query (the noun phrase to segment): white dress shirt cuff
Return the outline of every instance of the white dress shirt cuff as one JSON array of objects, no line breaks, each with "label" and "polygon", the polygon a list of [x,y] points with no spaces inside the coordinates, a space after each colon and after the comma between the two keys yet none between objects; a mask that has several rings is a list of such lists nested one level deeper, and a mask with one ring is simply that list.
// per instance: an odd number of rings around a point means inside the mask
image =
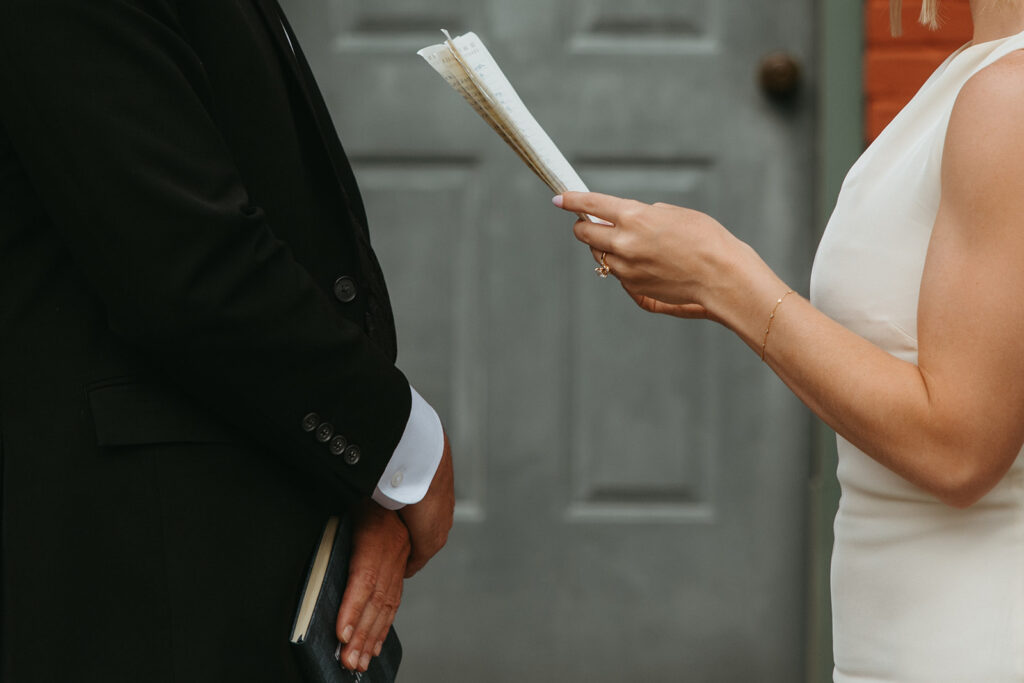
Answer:
[{"label": "white dress shirt cuff", "polygon": [[419,502],[426,494],[442,456],[444,447],[444,434],[440,419],[435,411],[410,384],[412,402],[409,418],[402,436],[372,495],[373,500],[386,509],[396,510],[408,504]]}]

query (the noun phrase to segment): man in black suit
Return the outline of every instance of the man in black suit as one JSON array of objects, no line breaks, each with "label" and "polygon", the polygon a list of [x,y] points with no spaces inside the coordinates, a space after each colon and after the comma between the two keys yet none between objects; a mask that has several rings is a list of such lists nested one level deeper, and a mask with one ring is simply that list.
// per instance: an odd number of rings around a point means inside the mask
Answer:
[{"label": "man in black suit", "polygon": [[0,0],[0,456],[2,464],[2,681],[16,683],[43,681],[300,681],[287,639],[305,567],[326,516],[348,506],[358,512],[351,578],[338,622],[346,665],[364,670],[392,621],[403,583],[445,543],[453,509],[451,458],[438,418],[397,369],[393,320],[354,178],[301,52],[274,0]]}]

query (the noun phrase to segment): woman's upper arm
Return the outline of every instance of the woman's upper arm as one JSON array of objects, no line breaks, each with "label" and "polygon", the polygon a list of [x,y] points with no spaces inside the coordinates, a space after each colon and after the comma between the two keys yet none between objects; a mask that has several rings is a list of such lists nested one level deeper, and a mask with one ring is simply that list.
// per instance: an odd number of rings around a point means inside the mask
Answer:
[{"label": "woman's upper arm", "polygon": [[941,201],[925,264],[918,310],[919,365],[927,386],[932,409],[950,443],[964,454],[975,485],[987,492],[1009,468],[1024,441],[1024,116],[1024,54],[1018,51],[974,75],[962,89],[951,115],[943,156]]}]

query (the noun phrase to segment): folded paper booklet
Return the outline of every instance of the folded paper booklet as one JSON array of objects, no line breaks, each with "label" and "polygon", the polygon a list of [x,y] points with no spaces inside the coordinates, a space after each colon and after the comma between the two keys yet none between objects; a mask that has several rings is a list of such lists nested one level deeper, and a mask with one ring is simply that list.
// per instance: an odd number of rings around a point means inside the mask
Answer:
[{"label": "folded paper booklet", "polygon": [[551,139],[531,114],[480,39],[472,32],[453,38],[445,30],[446,42],[426,47],[418,52],[448,83],[464,97],[495,131],[546,184],[556,194],[568,191],[587,191],[587,187]]}]

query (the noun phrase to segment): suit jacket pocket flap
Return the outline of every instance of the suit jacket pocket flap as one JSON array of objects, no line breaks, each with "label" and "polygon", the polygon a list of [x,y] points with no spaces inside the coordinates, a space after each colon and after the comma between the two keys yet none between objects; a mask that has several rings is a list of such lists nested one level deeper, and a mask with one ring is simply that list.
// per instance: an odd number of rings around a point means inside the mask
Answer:
[{"label": "suit jacket pocket flap", "polygon": [[159,443],[238,442],[238,437],[212,415],[183,396],[157,383],[127,382],[92,386],[88,392],[99,446],[135,445]]}]

